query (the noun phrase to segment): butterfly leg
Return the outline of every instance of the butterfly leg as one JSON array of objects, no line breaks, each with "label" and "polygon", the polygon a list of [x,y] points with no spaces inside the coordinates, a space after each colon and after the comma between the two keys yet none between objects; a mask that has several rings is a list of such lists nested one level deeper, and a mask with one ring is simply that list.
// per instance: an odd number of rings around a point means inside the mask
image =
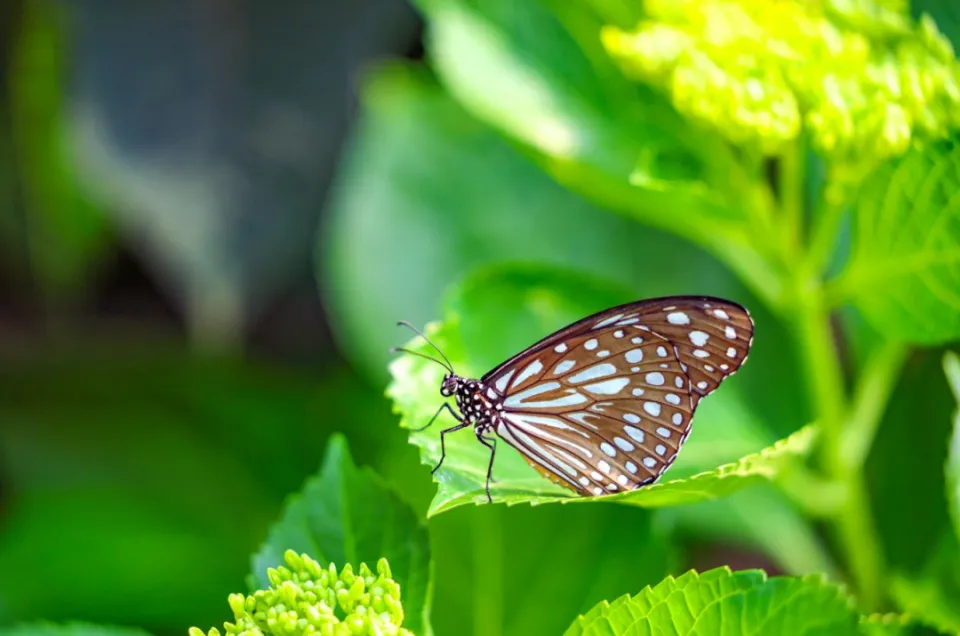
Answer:
[{"label": "butterfly leg", "polygon": [[481,435],[478,435],[478,440],[491,450],[491,451],[486,480],[486,492],[488,499],[488,503],[492,503],[491,491],[490,490],[490,485],[494,463],[496,448],[496,439],[492,438],[487,438]]},{"label": "butterfly leg", "polygon": [[431,472],[434,474],[439,469],[445,458],[445,434],[456,431],[471,425],[469,422],[462,420],[454,414],[454,416],[461,422],[457,425],[441,431],[441,459]]},{"label": "butterfly leg", "polygon": [[448,402],[445,402],[438,410],[428,423],[424,426],[418,429],[409,429],[413,432],[421,432],[425,430],[430,427],[444,409],[447,409],[451,414],[457,421],[462,422],[462,420],[453,410]]}]

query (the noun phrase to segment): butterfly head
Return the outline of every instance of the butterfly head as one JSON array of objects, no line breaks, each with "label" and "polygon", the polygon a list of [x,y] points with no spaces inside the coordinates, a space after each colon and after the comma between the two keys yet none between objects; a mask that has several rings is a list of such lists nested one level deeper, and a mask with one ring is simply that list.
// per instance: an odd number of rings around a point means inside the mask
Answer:
[{"label": "butterfly head", "polygon": [[463,381],[464,380],[452,372],[445,375],[440,390],[441,394],[445,397],[449,397],[456,394],[459,390]]}]

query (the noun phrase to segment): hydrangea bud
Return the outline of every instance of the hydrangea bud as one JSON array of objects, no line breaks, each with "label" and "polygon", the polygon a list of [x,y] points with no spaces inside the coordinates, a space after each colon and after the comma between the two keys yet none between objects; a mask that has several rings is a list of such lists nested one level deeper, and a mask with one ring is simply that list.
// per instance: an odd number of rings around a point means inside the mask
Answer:
[{"label": "hydrangea bud", "polygon": [[[393,580],[386,559],[379,559],[376,575],[365,564],[361,564],[356,575],[351,564],[346,564],[339,573],[334,563],[325,568],[305,554],[299,555],[289,549],[284,555],[286,566],[268,570],[269,589],[255,591],[252,595],[232,594],[228,600],[235,621],[224,623],[225,636],[291,636],[312,635],[335,636],[412,636],[411,632],[402,628],[403,615],[399,585]],[[189,636],[221,636],[221,632],[213,627],[206,633],[195,627],[189,629]]]}]

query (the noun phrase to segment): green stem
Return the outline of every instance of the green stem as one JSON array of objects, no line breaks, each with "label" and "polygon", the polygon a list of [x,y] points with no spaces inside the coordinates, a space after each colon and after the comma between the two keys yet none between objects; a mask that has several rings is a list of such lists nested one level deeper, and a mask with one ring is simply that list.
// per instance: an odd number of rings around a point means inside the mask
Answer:
[{"label": "green stem", "polygon": [[779,156],[780,198],[784,221],[784,238],[785,246],[792,253],[798,253],[803,238],[804,214],[805,144],[801,138],[789,147]]},{"label": "green stem", "polygon": [[868,360],[855,392],[850,419],[844,431],[842,443],[843,459],[850,471],[860,471],[868,455],[881,420],[908,352],[908,348],[902,342],[886,342]]},{"label": "green stem", "polygon": [[807,282],[798,289],[800,300],[797,317],[806,382],[821,426],[821,464],[829,479],[840,485],[844,493],[843,503],[832,518],[836,538],[846,556],[850,572],[854,580],[863,606],[868,609],[876,608],[880,602],[884,567],[881,547],[874,530],[867,491],[859,469],[855,469],[845,460],[843,444],[846,409],[843,378],[830,327],[830,313],[821,289],[811,278],[804,278]]},{"label": "green stem", "polygon": [[838,232],[847,207],[841,202],[828,203],[824,201],[818,208],[813,227],[806,259],[807,265],[811,271],[826,271],[835,246]]}]

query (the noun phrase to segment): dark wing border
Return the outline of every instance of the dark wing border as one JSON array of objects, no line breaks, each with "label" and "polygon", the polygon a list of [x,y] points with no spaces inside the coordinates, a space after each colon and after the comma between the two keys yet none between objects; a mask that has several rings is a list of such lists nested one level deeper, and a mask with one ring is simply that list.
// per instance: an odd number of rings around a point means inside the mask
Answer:
[{"label": "dark wing border", "polygon": [[484,385],[489,384],[490,379],[497,375],[506,367],[510,366],[516,361],[539,352],[549,347],[558,341],[566,338],[573,332],[580,330],[585,324],[600,320],[605,316],[632,311],[640,312],[648,308],[660,308],[673,302],[710,303],[735,307],[744,312],[750,320],[752,326],[753,321],[748,310],[743,306],[733,301],[717,297],[694,295],[680,295],[645,299],[627,303],[606,309],[585,317],[547,336],[498,365],[482,376],[481,381]]}]

